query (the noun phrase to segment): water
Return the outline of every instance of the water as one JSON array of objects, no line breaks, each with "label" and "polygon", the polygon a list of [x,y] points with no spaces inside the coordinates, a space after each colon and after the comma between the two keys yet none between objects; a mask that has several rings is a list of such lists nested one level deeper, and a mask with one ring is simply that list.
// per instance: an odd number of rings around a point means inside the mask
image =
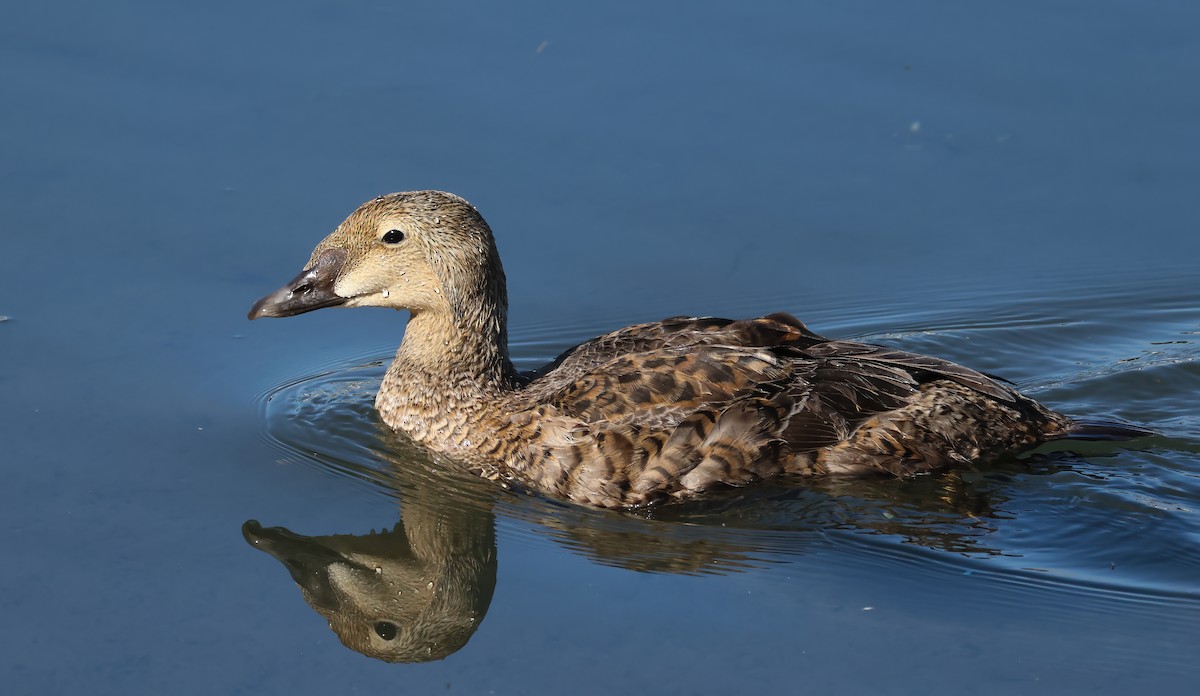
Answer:
[{"label": "water", "polygon": [[[1187,87],[1200,66],[1199,10],[1189,3],[957,4],[694,3],[686,7],[365,3],[265,5],[54,2],[10,8],[0,32],[0,234],[0,427],[4,552],[0,677],[5,693],[247,692],[606,693],[644,683],[666,693],[1117,693],[1190,690],[1196,682],[1200,578],[1197,240],[1200,94]],[[370,399],[404,325],[391,311],[324,311],[283,321],[245,323],[249,303],[295,274],[315,243],[363,198],[413,187],[450,189],[472,199],[495,228],[510,280],[513,355],[532,368],[574,342],[628,323],[686,313],[743,316],[789,310],[823,333],[888,343],[999,373],[1058,410],[1148,424],[1161,434],[1130,445],[1072,443],[972,470],[905,481],[825,482],[801,490],[762,485],[699,504],[628,514],[588,510],[500,489],[401,446],[378,425]],[[328,618],[308,604],[284,564],[261,552],[269,535],[302,578],[304,561],[335,552],[359,559],[358,585],[405,590],[397,631],[409,647],[394,665],[344,648],[331,620],[362,650],[376,628],[344,600]],[[439,615],[443,632],[415,635]],[[317,609],[336,603],[313,587]]]}]

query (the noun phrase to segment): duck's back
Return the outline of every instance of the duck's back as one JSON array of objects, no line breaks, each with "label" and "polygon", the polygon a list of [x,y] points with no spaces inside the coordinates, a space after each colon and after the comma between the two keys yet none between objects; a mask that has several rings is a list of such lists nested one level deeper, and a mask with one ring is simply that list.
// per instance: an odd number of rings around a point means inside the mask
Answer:
[{"label": "duck's back", "polygon": [[917,473],[1038,443],[1065,430],[1070,421],[980,373],[946,361],[882,347],[821,337],[787,314],[748,320],[682,317],[629,327],[578,345],[532,376],[528,384],[509,399],[508,458],[534,486],[580,501],[609,507],[645,504],[667,496],[683,497],[721,484],[736,485],[783,474]]}]

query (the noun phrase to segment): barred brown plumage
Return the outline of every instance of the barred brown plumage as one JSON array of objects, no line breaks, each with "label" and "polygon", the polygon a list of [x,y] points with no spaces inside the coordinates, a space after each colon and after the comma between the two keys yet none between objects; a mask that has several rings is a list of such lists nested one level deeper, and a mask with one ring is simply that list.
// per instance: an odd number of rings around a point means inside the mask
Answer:
[{"label": "barred brown plumage", "polygon": [[249,318],[292,315],[327,306],[385,306],[412,312],[402,343],[381,385],[376,405],[385,423],[431,450],[447,454],[487,476],[512,480],[549,495],[602,507],[630,507],[692,496],[719,485],[739,486],[779,475],[910,475],[981,460],[1082,431],[1093,437],[1131,437],[1146,433],[1136,428],[1078,423],[1041,405],[994,378],[947,361],[876,345],[823,338],[786,313],[742,320],[683,316],[626,327],[575,346],[540,370],[523,376],[515,371],[508,355],[506,280],[489,226],[468,202],[449,193],[422,191],[387,195],[364,203],[315,249],[308,265],[294,281],[255,304]]}]

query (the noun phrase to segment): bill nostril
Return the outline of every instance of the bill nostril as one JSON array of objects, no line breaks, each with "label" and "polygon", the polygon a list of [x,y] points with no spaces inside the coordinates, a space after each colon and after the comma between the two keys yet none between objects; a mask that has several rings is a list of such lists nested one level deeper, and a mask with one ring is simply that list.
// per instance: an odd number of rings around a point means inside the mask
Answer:
[{"label": "bill nostril", "polygon": [[293,288],[292,293],[295,294],[303,294],[308,292],[312,290],[312,285],[309,283],[305,283]]}]

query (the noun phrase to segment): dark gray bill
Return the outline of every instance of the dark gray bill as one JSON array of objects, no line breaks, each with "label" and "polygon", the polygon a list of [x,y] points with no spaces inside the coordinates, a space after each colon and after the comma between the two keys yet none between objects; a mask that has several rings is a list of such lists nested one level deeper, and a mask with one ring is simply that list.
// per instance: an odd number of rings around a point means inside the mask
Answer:
[{"label": "dark gray bill", "polygon": [[304,270],[285,286],[257,301],[248,313],[248,319],[252,320],[262,317],[287,317],[326,307],[336,306],[345,303],[347,299],[334,293],[333,287],[346,259],[345,251],[337,249],[327,249],[319,255],[315,263]]}]

